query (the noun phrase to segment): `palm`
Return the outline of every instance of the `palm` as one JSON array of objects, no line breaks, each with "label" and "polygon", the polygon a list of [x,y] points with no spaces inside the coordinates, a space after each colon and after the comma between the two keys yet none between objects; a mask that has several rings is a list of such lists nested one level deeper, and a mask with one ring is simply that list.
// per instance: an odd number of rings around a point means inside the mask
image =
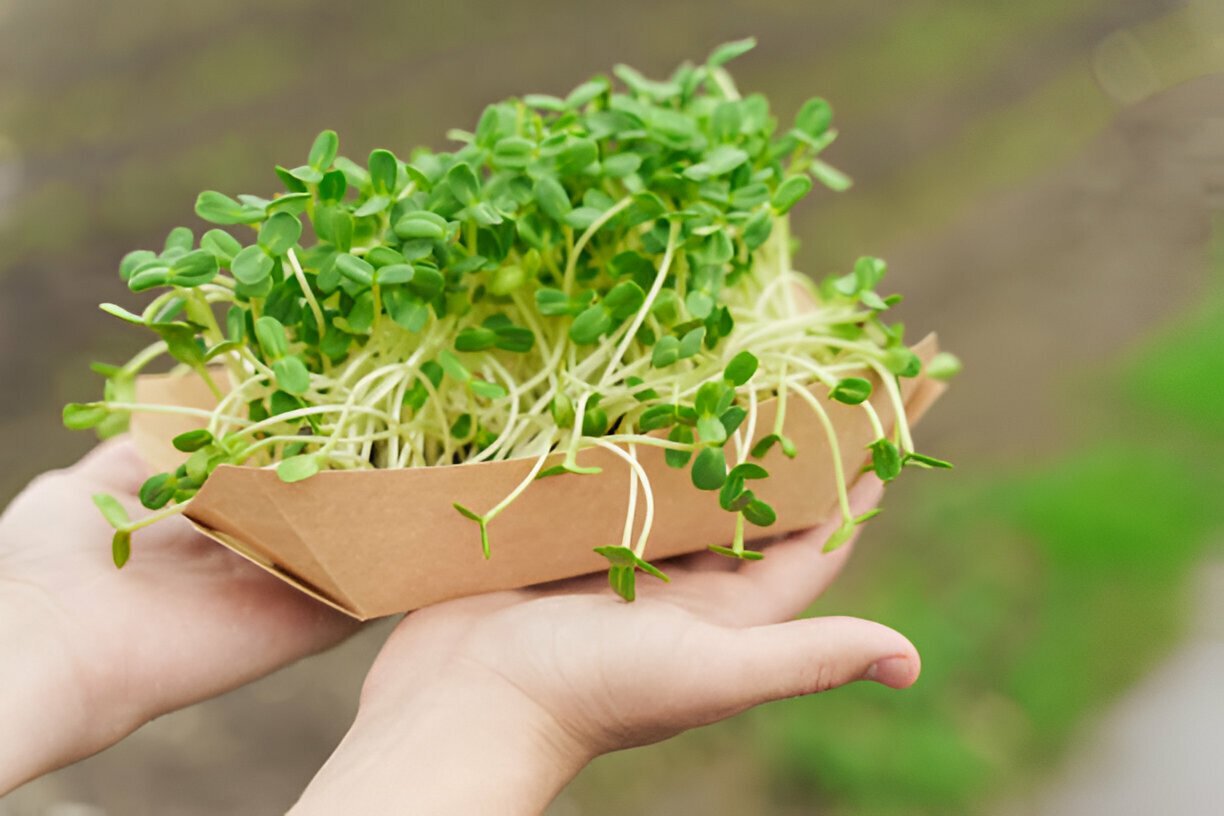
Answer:
[{"label": "palm", "polygon": [[114,441],[101,446],[75,467],[40,477],[0,516],[0,597],[19,600],[32,614],[43,616],[63,642],[81,676],[73,679],[86,688],[138,689],[146,717],[231,689],[294,660],[335,644],[356,626],[192,531],[186,522],[176,518],[155,524],[135,535],[132,560],[120,571],[110,562],[110,530],[91,503],[91,493],[109,492],[134,511],[139,507],[134,495],[148,472],[129,441]]},{"label": "palm", "polygon": [[[400,699],[428,680],[455,671],[513,688],[595,752],[651,742],[730,715],[765,700],[825,689],[860,677],[871,664],[888,657],[902,658],[875,678],[894,686],[908,685],[917,674],[917,657],[907,640],[887,628],[862,620],[830,618],[785,623],[809,605],[837,575],[849,548],[825,556],[820,550],[831,529],[810,531],[770,547],[765,560],[741,564],[713,554],[682,558],[667,565],[671,585],[640,576],[637,601],[626,605],[610,591],[602,577],[589,577],[528,590],[503,592],[441,604],[409,615],[393,634],[367,680],[366,702]],[[879,485],[865,483],[855,492],[862,511],[879,499]]]}]

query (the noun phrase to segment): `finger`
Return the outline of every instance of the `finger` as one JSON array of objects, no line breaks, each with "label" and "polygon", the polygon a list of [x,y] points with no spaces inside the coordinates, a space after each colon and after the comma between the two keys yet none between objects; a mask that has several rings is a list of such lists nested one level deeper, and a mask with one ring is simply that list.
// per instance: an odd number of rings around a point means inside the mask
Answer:
[{"label": "finger", "polygon": [[[824,544],[839,524],[839,519],[818,527],[796,533],[762,549],[763,560],[740,563],[737,572],[702,572],[686,575],[668,590],[687,608],[704,619],[725,625],[752,626],[789,620],[807,608],[837,576],[852,550],[853,539],[830,554],[823,551]],[[851,507],[857,516],[878,502],[882,489],[879,480],[872,476],[859,478],[851,492]]]},{"label": "finger", "polygon": [[740,567],[739,560],[708,551],[703,551],[666,560],[660,565],[665,572],[688,573],[694,573],[717,572],[721,573],[734,572]]},{"label": "finger", "polygon": [[150,469],[138,452],[130,436],[124,435],[103,442],[88,453],[68,471],[74,475],[110,490],[129,493],[135,493],[151,473]]},{"label": "finger", "polygon": [[742,629],[723,628],[710,637],[705,661],[689,670],[701,674],[692,678],[693,689],[706,689],[693,701],[709,712],[711,722],[762,703],[825,691],[859,680],[871,680],[893,688],[908,688],[918,677],[921,662],[915,648],[904,636],[883,625],[855,618],[830,617],[809,619]]},{"label": "finger", "polygon": [[[744,564],[739,573],[746,586],[740,596],[746,603],[755,600],[757,604],[746,611],[746,621],[760,623],[787,620],[799,614],[827,589],[840,572],[850,555],[862,526],[857,527],[850,541],[832,552],[824,552],[824,544],[840,524],[840,518],[822,526],[797,533],[763,549],[765,557],[761,560]],[[876,476],[869,474],[859,478],[850,491],[850,504],[853,515],[857,517],[878,505],[883,493],[883,484]]]}]

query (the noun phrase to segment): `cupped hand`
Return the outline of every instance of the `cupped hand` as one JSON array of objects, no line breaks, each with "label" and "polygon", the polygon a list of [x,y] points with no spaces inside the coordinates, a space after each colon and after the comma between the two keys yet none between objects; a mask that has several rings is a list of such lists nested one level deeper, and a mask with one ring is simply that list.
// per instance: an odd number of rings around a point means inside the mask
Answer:
[{"label": "cupped hand", "polygon": [[[597,754],[658,741],[768,701],[818,692],[866,678],[898,689],[912,684],[919,673],[919,657],[908,639],[883,625],[849,617],[796,619],[838,574],[850,551],[849,545],[826,555],[821,548],[834,529],[827,526],[790,536],[765,548],[764,560],[740,563],[708,553],[667,563],[670,585],[640,576],[637,601],[626,605],[596,576],[533,589],[498,593],[441,604],[409,614],[392,635],[369,673],[355,727],[304,798],[301,813],[323,812],[342,801],[364,813],[397,812],[387,802],[418,812],[536,813],[580,766]],[[878,503],[883,488],[875,477],[863,477],[852,493],[857,515]],[[511,805],[508,790],[532,788]],[[425,778],[414,784],[414,767],[426,767]],[[457,773],[447,778],[452,744]],[[390,778],[376,771],[380,763],[389,767]],[[327,799],[332,791],[344,791],[343,798]],[[535,773],[523,770],[535,758]]]},{"label": "cupped hand", "polygon": [[[105,442],[74,466],[40,476],[16,498],[0,518],[0,641],[25,653],[3,655],[31,673],[37,661],[46,676],[38,684],[54,704],[39,713],[46,733],[64,738],[40,740],[49,756],[36,760],[37,749],[8,762],[0,748],[0,791],[43,770],[100,750],[153,717],[237,687],[297,659],[333,645],[355,630],[356,624],[312,600],[198,534],[182,518],[167,519],[134,534],[132,558],[121,571],[111,562],[110,529],[91,501],[92,493],[112,493],[138,518],[142,512],[135,494],[150,473],[128,439]],[[16,745],[20,737],[0,725],[0,744]],[[24,763],[24,774],[13,767]]]}]

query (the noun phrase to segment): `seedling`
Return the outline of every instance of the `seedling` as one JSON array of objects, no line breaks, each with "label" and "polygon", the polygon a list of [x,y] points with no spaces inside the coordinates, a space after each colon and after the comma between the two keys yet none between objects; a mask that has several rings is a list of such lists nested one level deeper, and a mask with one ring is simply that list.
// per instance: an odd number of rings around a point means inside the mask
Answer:
[{"label": "seedling", "polygon": [[[453,506],[477,525],[484,556],[493,555],[497,517],[539,478],[581,478],[599,471],[580,462],[582,451],[603,447],[628,463],[632,486],[622,541],[596,550],[610,561],[610,584],[631,601],[638,571],[667,580],[646,558],[655,500],[637,452],[647,446],[664,449],[668,465],[689,470],[693,489],[717,493],[720,508],[736,517],[734,541],[713,551],[744,560],[762,556],[745,548],[746,526],[772,526],[768,471],[758,461],[776,447],[790,458],[801,453],[784,432],[787,411],[812,410],[830,437],[842,520],[833,547],[868,517],[851,515],[833,421],[812,387],[865,413],[874,431],[869,467],[889,481],[905,466],[947,467],[913,448],[897,378],[918,376],[922,364],[882,315],[900,298],[877,295],[885,262],[863,257],[850,273],[817,283],[794,271],[788,212],[816,187],[845,190],[850,180],[820,158],[835,136],[829,103],[814,97],[782,128],[759,93],[741,97],[724,64],[754,45],[747,40],[720,47],[703,65],[684,64],[665,80],[652,80],[623,65],[562,97],[531,95],[490,105],[472,131],[452,131],[453,152],[412,151],[406,160],[379,148],[363,164],[341,157],[336,133],[325,130],[313,143],[303,165],[275,168],[285,191],[268,197],[203,192],[196,201],[196,215],[216,226],[198,238],[185,226],[172,230],[160,251],[140,250],[125,255],[118,271],[131,290],[153,295],[139,315],[106,303],[104,311],[153,332],[157,339],[123,366],[94,366],[107,378],[103,400],[64,408],[65,425],[117,434],[134,411],[169,412],[197,418],[203,427],[173,440],[185,459],[176,470],[151,477],[139,494],[151,515],[133,521],[113,499],[95,498],[115,531],[114,563],[127,562],[133,531],[185,509],[218,465],[271,466],[288,483],[328,470],[413,468],[520,458],[534,460],[529,475],[494,507]],[[135,403],[133,382],[150,363],[164,356],[197,373],[217,397],[213,410]],[[870,399],[888,400],[897,419],[888,433]],[[758,405],[777,398],[773,426],[758,428]],[[954,357],[940,356],[929,373],[947,377],[960,366]]]}]

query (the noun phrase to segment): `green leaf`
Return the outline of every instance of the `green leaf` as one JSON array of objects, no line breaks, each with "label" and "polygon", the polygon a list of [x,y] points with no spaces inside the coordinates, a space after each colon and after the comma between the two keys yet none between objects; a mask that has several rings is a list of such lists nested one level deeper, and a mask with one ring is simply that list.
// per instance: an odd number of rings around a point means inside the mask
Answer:
[{"label": "green leaf", "polygon": [[126,510],[117,499],[108,494],[99,493],[92,496],[92,501],[109,524],[116,529],[125,528],[132,522]]},{"label": "green leaf", "polygon": [[372,285],[374,277],[374,267],[364,259],[345,253],[336,257],[335,264],[343,277],[365,287]]},{"label": "green leaf", "polygon": [[726,479],[727,473],[725,457],[722,449],[717,447],[705,447],[698,454],[693,463],[691,475],[694,486],[702,490],[718,490]]},{"label": "green leaf", "polygon": [[537,475],[537,480],[553,476],[566,474],[579,475],[596,475],[602,472],[602,469],[598,467],[584,467],[574,464],[562,463],[557,465],[546,468]]},{"label": "green leaf", "polygon": [[405,214],[395,223],[394,231],[399,238],[406,240],[416,240],[420,239],[439,240],[445,237],[448,227],[447,221],[437,214],[427,211],[414,211]]},{"label": "green leaf", "polygon": [[592,437],[602,436],[606,433],[609,424],[606,412],[601,408],[592,404],[595,400],[590,400],[586,406],[582,420],[582,435]]},{"label": "green leaf", "polygon": [[455,349],[462,352],[473,352],[482,351],[493,347],[498,337],[493,330],[481,327],[469,327],[460,331],[456,337],[454,343]]},{"label": "green leaf", "polygon": [[856,260],[853,273],[858,293],[864,293],[875,288],[880,283],[887,271],[887,263],[880,258],[865,256]]},{"label": "green leaf", "polygon": [[283,255],[296,244],[302,234],[302,226],[297,217],[287,212],[278,212],[268,218],[261,227],[258,238],[258,243],[268,255],[275,257]]},{"label": "green leaf", "polygon": [[794,459],[797,454],[797,450],[792,441],[784,435],[780,434],[769,434],[758,441],[751,450],[751,455],[756,458],[761,458],[765,456],[772,447],[776,444],[780,446],[784,454],[789,458]]},{"label": "green leaf", "polygon": [[119,269],[120,278],[125,281],[129,280],[134,272],[151,261],[156,260],[157,256],[153,252],[146,250],[136,250],[126,254],[121,261]]},{"label": "green leaf", "polygon": [[861,378],[852,377],[842,379],[829,393],[830,398],[849,405],[858,405],[867,400],[872,395],[872,386],[869,381]]},{"label": "green leaf", "polygon": [[507,326],[496,329],[496,347],[502,350],[517,353],[525,353],[531,351],[535,343],[535,335],[530,329],[516,326]]},{"label": "green leaf", "polygon": [[754,49],[758,41],[753,37],[743,39],[726,43],[715,48],[708,58],[706,63],[711,67],[719,67]]},{"label": "green leaf", "polygon": [[463,365],[456,356],[447,350],[443,350],[438,353],[437,361],[441,366],[446,375],[459,382],[465,384],[471,380],[472,376],[468,369]]},{"label": "green leaf", "polygon": [[226,231],[219,229],[213,229],[206,232],[202,237],[200,243],[201,249],[211,252],[219,265],[229,266],[233,259],[242,249],[241,243]]},{"label": "green leaf", "polygon": [[296,356],[287,356],[272,362],[272,368],[279,388],[288,393],[299,396],[309,390],[310,384],[310,373],[302,359]]},{"label": "green leaf", "polygon": [[742,238],[749,251],[754,251],[767,241],[772,231],[773,219],[769,211],[762,211],[755,214],[745,225],[742,232]]},{"label": "green leaf", "polygon": [[195,212],[201,218],[212,223],[222,225],[250,224],[260,220],[265,216],[262,209],[245,205],[214,190],[200,193],[195,204]]},{"label": "green leaf", "polygon": [[117,530],[112,537],[112,559],[116,568],[122,568],[130,558],[131,552],[131,532],[124,530]]},{"label": "green leaf", "polygon": [[770,505],[759,499],[754,499],[747,504],[741,511],[747,521],[756,526],[767,527],[775,523],[777,518],[776,513]]},{"label": "green leaf", "polygon": [[399,163],[393,153],[384,149],[375,149],[369,154],[368,165],[371,185],[376,195],[381,196],[388,196],[396,189]]},{"label": "green leaf", "polygon": [[110,411],[106,406],[99,403],[70,403],[64,406],[62,414],[62,420],[65,427],[72,430],[87,430],[95,427],[108,418]]},{"label": "green leaf", "polygon": [[[692,457],[692,450],[665,449],[665,461],[668,466],[675,468],[682,468],[687,466]],[[692,429],[685,425],[674,425],[668,435],[668,441],[689,445],[693,444],[695,437]]]},{"label": "green leaf", "polygon": [[196,429],[179,434],[172,439],[172,443],[175,448],[180,451],[190,453],[210,445],[214,440],[213,435],[205,429]]},{"label": "green leaf", "polygon": [[170,268],[172,283],[179,286],[188,287],[195,287],[211,281],[218,273],[218,263],[216,257],[209,251],[205,249],[199,249],[176,258]]},{"label": "green leaf", "polygon": [[252,245],[241,250],[232,260],[231,269],[235,279],[241,283],[250,286],[257,286],[267,279],[274,267],[275,261],[259,245]]},{"label": "green leaf", "polygon": [[551,218],[557,221],[562,221],[573,209],[569,197],[564,188],[556,179],[550,176],[542,176],[536,181],[533,193],[535,201],[543,212]]},{"label": "green leaf", "polygon": [[816,139],[824,135],[831,125],[832,117],[832,109],[828,102],[822,98],[816,97],[806,101],[796,115],[795,124],[796,128],[811,138]]},{"label": "green leaf", "polygon": [[384,296],[384,305],[388,313],[396,324],[412,332],[420,332],[428,322],[429,314],[429,308],[427,304],[413,293],[401,291],[389,291]]},{"label": "green leaf", "polygon": [[687,294],[685,300],[685,306],[691,316],[696,319],[703,320],[707,318],[713,310],[715,303],[714,299],[706,292],[698,289],[694,289]]},{"label": "green leaf", "polygon": [[738,512],[754,497],[751,491],[746,491],[744,482],[742,478],[728,474],[719,491],[719,503],[722,508],[730,512]]},{"label": "green leaf", "polygon": [[255,335],[259,346],[265,358],[271,360],[281,359],[287,352],[287,341],[284,326],[273,317],[265,315],[259,318],[254,325]]},{"label": "green leaf", "polygon": [[785,214],[799,201],[809,193],[813,185],[811,179],[806,176],[790,176],[779,185],[772,198],[771,205],[778,214]]},{"label": "green leaf", "polygon": [[452,505],[460,514],[478,523],[480,531],[482,553],[486,560],[490,558],[490,544],[487,526],[488,522],[484,517],[456,502]]},{"label": "green leaf", "polygon": [[167,235],[161,257],[165,259],[171,259],[192,250],[194,243],[194,234],[188,227],[175,227]]},{"label": "green leaf", "polygon": [[854,182],[842,172],[818,159],[813,161],[809,170],[815,178],[828,188],[836,192],[841,192],[850,188]]},{"label": "green leaf", "polygon": [[591,139],[575,139],[570,141],[557,153],[555,158],[558,175],[569,176],[577,174],[595,162],[599,154],[597,144]]},{"label": "green leaf", "polygon": [[598,77],[578,85],[564,100],[567,107],[573,109],[583,107],[609,90],[610,85],[607,79],[603,77]]},{"label": "green leaf", "polygon": [[728,364],[724,373],[725,379],[733,385],[737,387],[745,385],[752,377],[758,369],[759,362],[755,355],[747,351],[740,351]]},{"label": "green leaf", "polygon": [[491,400],[501,399],[508,395],[506,388],[500,384],[477,379],[473,379],[470,384],[473,393]]},{"label": "green leaf", "polygon": [[823,548],[823,552],[828,553],[840,548],[852,538],[855,532],[855,525],[852,520],[845,523],[834,532],[826,542]]},{"label": "green leaf", "polygon": [[723,546],[711,545],[708,549],[714,553],[743,560],[762,560],[764,557],[764,553],[758,551],[746,550],[737,550]]},{"label": "green leaf", "polygon": [[956,356],[948,352],[939,352],[926,364],[926,372],[929,377],[939,380],[948,380],[957,375],[962,369],[962,363]]},{"label": "green leaf", "polygon": [[344,173],[339,170],[334,170],[324,174],[318,185],[318,199],[322,202],[338,202],[343,199],[347,191],[348,183]]},{"label": "green leaf", "polygon": [[903,458],[902,462],[903,466],[913,465],[924,468],[945,469],[952,469],[953,465],[949,462],[929,456],[915,452],[908,452]]},{"label": "green leaf", "polygon": [[596,304],[587,308],[576,317],[569,331],[569,338],[578,345],[587,345],[596,343],[602,335],[609,331],[613,326],[613,315],[601,304]]},{"label": "green leaf", "polygon": [[308,165],[321,173],[331,166],[337,154],[339,141],[336,132],[332,130],[323,130],[315,139],[309,151]]},{"label": "green leaf", "polygon": [[106,313],[119,318],[134,325],[146,326],[146,321],[140,316],[134,314],[114,304],[108,303],[102,303],[99,308]]},{"label": "green leaf", "polygon": [[455,198],[465,206],[470,207],[478,201],[480,190],[480,181],[469,164],[461,162],[451,167],[446,176],[446,182]]},{"label": "green leaf", "polygon": [[455,510],[468,519],[479,522],[483,522],[483,516],[457,502],[453,502],[453,506]]},{"label": "green leaf", "polygon": [[887,482],[897,477],[901,473],[902,461],[898,449],[892,442],[886,439],[878,439],[869,446],[872,454],[872,468],[880,479]]},{"label": "green leaf", "polygon": [[724,425],[717,416],[709,415],[703,415],[697,421],[697,433],[702,443],[722,445],[727,439],[727,433]]},{"label": "green leaf", "polygon": [[139,491],[139,499],[144,507],[151,510],[159,510],[166,506],[173,498],[177,487],[175,478],[169,473],[160,473],[151,477],[144,482]]},{"label": "green leaf", "polygon": [[687,168],[683,173],[684,177],[693,181],[702,182],[726,175],[739,167],[749,160],[748,154],[741,149],[728,145],[719,145],[706,154],[702,161]]},{"label": "green leaf", "polygon": [[450,435],[458,439],[468,439],[472,433],[472,416],[468,413],[463,413],[458,416],[452,424],[450,428]]},{"label": "green leaf", "polygon": [[862,524],[883,512],[883,508],[877,507],[869,510],[854,519],[854,524],[858,525]]},{"label": "green leaf", "polygon": [[602,304],[605,309],[609,311],[615,320],[623,320],[639,311],[644,303],[645,299],[645,294],[641,287],[634,281],[623,281],[612,288],[605,297]]},{"label": "green leaf", "polygon": [[276,471],[281,481],[288,483],[292,483],[305,480],[317,474],[321,468],[320,456],[313,454],[302,454],[284,459],[277,465]]},{"label": "green leaf", "polygon": [[396,263],[378,268],[375,277],[376,282],[381,286],[389,286],[409,283],[414,277],[414,268],[411,264],[403,263]]},{"label": "green leaf", "polygon": [[169,285],[171,274],[169,268],[165,266],[146,266],[132,274],[128,281],[129,288],[134,292],[142,292],[157,287]]},{"label": "green leaf", "polygon": [[267,206],[266,211],[269,216],[278,213],[283,212],[295,216],[299,216],[305,212],[312,197],[306,192],[288,193],[275,197]]},{"label": "green leaf", "polygon": [[884,365],[890,372],[900,377],[916,377],[921,371],[922,366],[921,361],[913,351],[904,347],[897,347],[887,350],[884,359]]},{"label": "green leaf", "polygon": [[729,436],[737,430],[747,416],[747,410],[737,405],[733,405],[719,415],[719,421],[724,427],[726,434]]},{"label": "green leaf", "polygon": [[[286,171],[284,175],[281,175],[282,181],[286,182],[286,187],[292,192],[303,192],[307,190],[306,184],[317,184],[322,180],[323,174],[321,171],[308,165],[303,165]],[[289,183],[286,177],[297,180],[297,185]]]},{"label": "green leaf", "polygon": [[706,330],[703,325],[689,331],[680,339],[678,351],[680,359],[686,359],[696,355],[701,350],[701,346],[705,336]]},{"label": "green leaf", "polygon": [[662,571],[639,557],[629,548],[621,546],[604,546],[594,548],[595,552],[606,558],[610,562],[609,583],[613,590],[625,600],[631,602],[635,599],[635,573],[639,569],[665,582],[671,581]]},{"label": "green leaf", "polygon": [[642,157],[634,153],[623,153],[606,158],[602,163],[601,169],[604,176],[608,178],[622,179],[638,171],[642,164]]},{"label": "green leaf", "polygon": [[677,411],[674,405],[667,404],[653,406],[645,410],[639,418],[637,425],[639,430],[645,432],[672,426],[676,420]]},{"label": "green leaf", "polygon": [[659,339],[652,350],[652,367],[657,369],[669,366],[678,361],[680,357],[680,340],[672,336],[666,336]]},{"label": "green leaf", "polygon": [[745,462],[737,465],[728,474],[729,478],[733,477],[748,480],[756,480],[768,478],[768,471],[762,466],[752,463]]}]

